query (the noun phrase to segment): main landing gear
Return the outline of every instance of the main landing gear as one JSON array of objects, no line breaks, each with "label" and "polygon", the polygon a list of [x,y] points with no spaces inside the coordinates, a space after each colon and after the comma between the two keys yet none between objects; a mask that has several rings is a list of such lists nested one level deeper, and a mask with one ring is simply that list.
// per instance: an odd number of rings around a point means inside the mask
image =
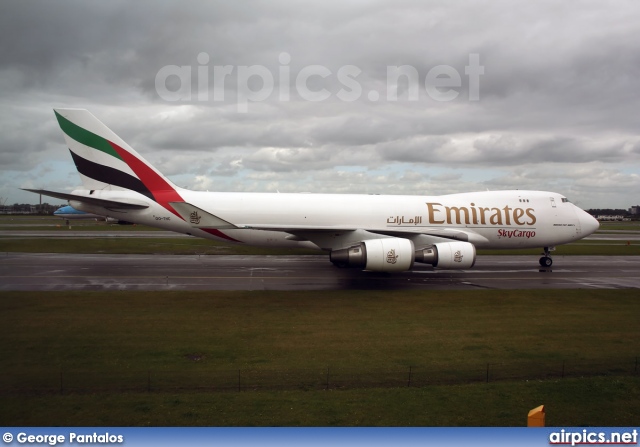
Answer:
[{"label": "main landing gear", "polygon": [[544,247],[544,256],[539,259],[539,262],[542,267],[551,267],[553,263],[550,253],[554,248],[555,247]]}]

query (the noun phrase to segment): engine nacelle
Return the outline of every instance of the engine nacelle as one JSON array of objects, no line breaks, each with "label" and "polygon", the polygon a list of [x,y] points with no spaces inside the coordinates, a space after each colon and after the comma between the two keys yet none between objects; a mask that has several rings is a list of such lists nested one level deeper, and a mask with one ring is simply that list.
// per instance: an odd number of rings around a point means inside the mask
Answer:
[{"label": "engine nacelle", "polygon": [[446,269],[464,269],[471,268],[475,264],[476,256],[475,246],[468,242],[455,241],[449,242],[435,243],[434,245],[416,251],[415,256],[415,261],[418,262],[430,264],[436,267]]},{"label": "engine nacelle", "polygon": [[378,239],[365,240],[354,246],[343,249],[333,250],[330,254],[330,259],[334,264],[344,266],[360,267],[370,271],[389,272],[396,272],[410,270],[413,265],[415,255],[413,242],[409,239],[395,238],[382,238]]}]

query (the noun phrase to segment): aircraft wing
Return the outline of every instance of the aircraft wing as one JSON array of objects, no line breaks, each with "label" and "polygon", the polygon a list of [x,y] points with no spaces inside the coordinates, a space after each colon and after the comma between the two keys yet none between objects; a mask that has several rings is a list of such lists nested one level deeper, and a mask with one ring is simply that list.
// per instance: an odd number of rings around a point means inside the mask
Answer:
[{"label": "aircraft wing", "polygon": [[390,230],[386,228],[380,229],[373,228],[367,229],[361,229],[344,226],[310,227],[306,226],[290,226],[249,225],[237,227],[247,229],[285,232],[292,235],[286,239],[302,241],[307,239],[322,248],[331,250],[355,244],[364,240],[378,238],[382,235],[413,240],[416,245],[429,245],[437,242],[454,241],[461,241],[473,243],[479,243],[488,242],[486,238],[474,232],[455,228],[407,228]]},{"label": "aircraft wing", "polygon": [[372,231],[378,234],[382,234],[395,237],[407,237],[417,235],[429,236],[441,240],[454,240],[475,243],[488,241],[487,239],[475,232],[456,228],[406,228],[402,230],[388,230]]},{"label": "aircraft wing", "polygon": [[148,208],[150,206],[141,201],[136,201],[129,199],[108,200],[99,198],[73,194],[56,192],[47,190],[25,189],[23,187],[23,190],[52,197],[70,201],[77,201],[110,209],[127,209],[136,210]]}]

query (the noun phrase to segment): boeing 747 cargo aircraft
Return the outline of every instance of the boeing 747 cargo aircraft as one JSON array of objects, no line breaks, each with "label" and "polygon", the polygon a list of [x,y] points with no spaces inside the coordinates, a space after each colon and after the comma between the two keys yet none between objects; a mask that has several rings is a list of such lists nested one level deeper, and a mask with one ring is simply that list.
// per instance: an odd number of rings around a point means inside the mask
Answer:
[{"label": "boeing 747 cargo aircraft", "polygon": [[254,193],[193,191],[176,186],[86,109],[56,109],[55,114],[84,186],[70,193],[28,189],[33,192],[67,200],[76,209],[121,220],[230,243],[277,247],[318,248],[328,252],[330,261],[336,265],[358,267],[369,271],[394,272],[410,270],[416,262],[444,269],[469,269],[475,264],[477,248],[501,249],[544,248],[544,254],[540,259],[541,266],[552,266],[550,251],[557,245],[573,242],[593,233],[599,226],[597,220],[573,204],[563,195],[551,192],[521,190],[465,193],[436,196]]}]

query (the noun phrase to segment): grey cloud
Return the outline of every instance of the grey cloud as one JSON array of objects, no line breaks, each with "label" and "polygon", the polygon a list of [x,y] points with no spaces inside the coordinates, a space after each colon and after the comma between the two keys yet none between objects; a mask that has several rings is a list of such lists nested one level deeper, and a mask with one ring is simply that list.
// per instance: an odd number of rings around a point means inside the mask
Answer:
[{"label": "grey cloud", "polygon": [[448,164],[460,166],[507,166],[549,163],[586,163],[596,160],[618,163],[632,160],[639,161],[638,157],[631,152],[629,142],[623,139],[615,141],[598,141],[594,142],[584,138],[555,135],[547,137],[510,134],[504,135],[489,134],[491,135],[471,136],[465,135],[452,138],[436,137],[414,137],[407,140],[379,146],[379,151],[385,160],[407,162]]},{"label": "grey cloud", "polygon": [[283,171],[304,170],[321,168],[325,168],[332,165],[330,158],[324,156],[320,151],[307,148],[263,148],[242,159],[244,166],[258,171],[264,170]]},{"label": "grey cloud", "polygon": [[[526,174],[543,166],[578,173],[583,165],[599,163],[611,172],[621,166],[638,171],[640,151],[637,118],[640,102],[640,7],[634,2],[601,3],[515,2],[341,2],[337,3],[161,1],[109,2],[11,0],[0,3],[0,120],[0,185],[9,184],[16,172],[37,173],[48,161],[69,159],[50,109],[54,106],[87,107],[146,158],[179,178],[198,177],[199,184],[208,185],[207,177],[223,176],[227,186],[241,189],[265,183],[241,183],[249,174],[275,172],[305,182],[293,174],[325,173],[347,166],[367,171],[381,167],[412,166],[502,170],[524,173],[511,180],[536,185]],[[192,66],[192,88],[197,88],[197,56],[201,51],[210,55],[208,82],[212,88],[214,65],[231,65],[235,70],[225,83],[225,102],[167,102],[155,92],[155,76],[164,65]],[[236,113],[237,66],[264,65],[279,80],[281,52],[290,53],[290,100],[280,102],[277,89],[266,101],[249,105],[249,113]],[[444,175],[441,188],[434,178],[398,173],[381,180],[374,176],[350,174],[336,176],[323,187],[319,176],[314,188],[339,191],[376,189],[449,191],[473,186]],[[461,75],[462,84],[454,101],[437,101],[427,95],[423,81],[430,69],[440,64],[451,64]],[[310,63],[326,66],[333,75],[311,80],[314,88],[328,88],[332,98],[318,103],[304,101],[295,91],[295,75]],[[397,102],[386,98],[387,66],[414,66],[419,76],[419,100],[409,101],[403,79]],[[357,100],[344,103],[335,97],[342,86],[335,75],[343,65],[356,65],[362,72],[356,79],[363,92]],[[469,80],[464,71],[471,53],[477,53],[486,72],[480,78],[480,101],[468,101]],[[587,189],[576,176],[555,185]],[[379,101],[368,100],[371,90],[381,94]],[[602,181],[603,190],[614,191]],[[623,183],[629,178],[612,176]]]}]

